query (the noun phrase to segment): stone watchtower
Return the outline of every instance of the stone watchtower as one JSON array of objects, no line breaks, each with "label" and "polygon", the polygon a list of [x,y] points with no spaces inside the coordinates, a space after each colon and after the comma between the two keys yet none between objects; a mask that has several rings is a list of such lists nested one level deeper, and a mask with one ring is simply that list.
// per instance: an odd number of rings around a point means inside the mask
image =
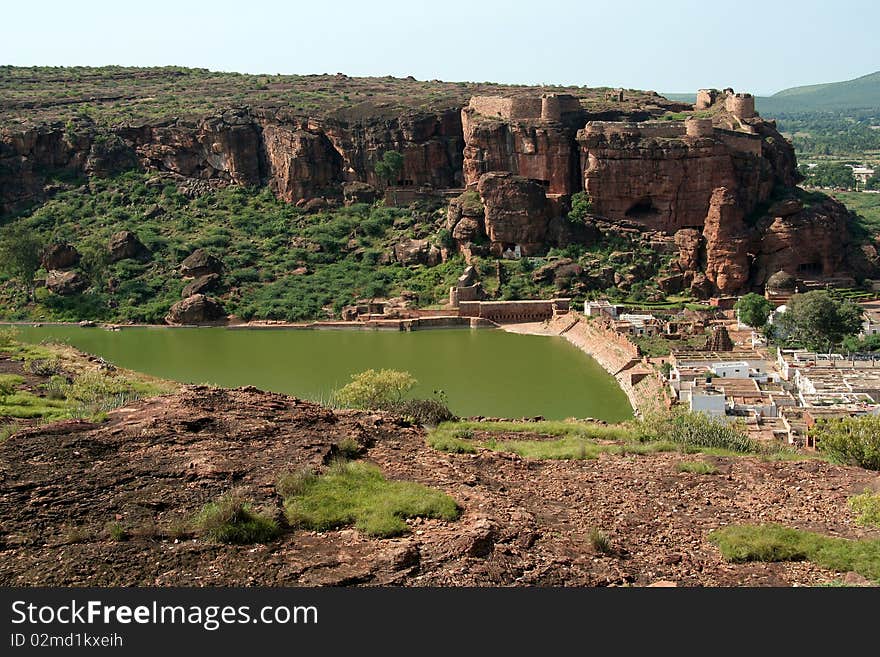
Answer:
[{"label": "stone watchtower", "polygon": [[550,93],[541,95],[541,120],[557,122],[562,120],[563,114],[580,111],[580,102],[578,98],[569,94],[560,94]]},{"label": "stone watchtower", "polygon": [[755,106],[755,99],[751,94],[745,93],[732,93],[727,95],[725,102],[725,109],[732,115],[741,120],[751,118],[756,115]]}]

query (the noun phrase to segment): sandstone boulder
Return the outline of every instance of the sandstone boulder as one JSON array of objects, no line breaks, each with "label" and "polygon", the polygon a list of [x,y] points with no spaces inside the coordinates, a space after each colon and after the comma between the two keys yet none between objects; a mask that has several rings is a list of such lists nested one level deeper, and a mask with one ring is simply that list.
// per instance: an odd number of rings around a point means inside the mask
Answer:
[{"label": "sandstone boulder", "polygon": [[434,266],[440,263],[441,259],[440,250],[427,240],[407,239],[395,245],[393,250],[395,259],[402,264],[409,265],[421,264],[429,266]]},{"label": "sandstone boulder", "polygon": [[80,255],[76,248],[69,244],[65,243],[55,243],[47,247],[42,257],[42,265],[47,271],[56,270],[65,270],[75,266],[80,261]]},{"label": "sandstone boulder", "polygon": [[499,255],[508,248],[519,245],[524,256],[541,252],[545,247],[549,216],[549,207],[543,186],[537,182],[508,172],[489,172],[481,177],[477,188],[485,210],[484,220],[486,232],[491,243],[492,252]]},{"label": "sandstone boulder", "polygon": [[142,261],[148,260],[151,254],[147,248],[139,239],[136,234],[130,231],[125,230],[116,233],[109,239],[108,248],[111,262],[116,262],[125,259],[134,259]]},{"label": "sandstone boulder", "polygon": [[534,282],[541,283],[546,283],[551,282],[555,283],[570,282],[572,279],[580,277],[583,273],[583,268],[572,260],[567,258],[563,258],[548,263],[540,267],[533,272],[531,277]]},{"label": "sandstone boulder", "polygon": [[723,187],[715,190],[711,198],[709,211],[706,218],[703,233],[706,245],[706,277],[721,294],[733,294],[743,289],[749,280],[748,231],[744,221],[745,214],[735,194],[729,189]]},{"label": "sandstone boulder", "polygon": [[215,273],[210,273],[199,277],[187,284],[182,291],[182,297],[187,298],[199,294],[204,294],[215,291],[220,287],[220,276]]},{"label": "sandstone boulder", "polygon": [[48,290],[61,296],[67,296],[80,293],[87,286],[87,282],[81,274],[75,271],[57,271],[53,270],[48,272],[45,285]]},{"label": "sandstone boulder", "polygon": [[196,294],[174,304],[165,318],[166,323],[172,325],[186,325],[216,322],[226,317],[226,312],[218,302],[202,294]]},{"label": "sandstone boulder", "polygon": [[223,266],[220,260],[203,249],[199,248],[181,262],[180,268],[181,274],[185,277],[202,277],[211,274],[215,274],[219,275],[223,271]]}]

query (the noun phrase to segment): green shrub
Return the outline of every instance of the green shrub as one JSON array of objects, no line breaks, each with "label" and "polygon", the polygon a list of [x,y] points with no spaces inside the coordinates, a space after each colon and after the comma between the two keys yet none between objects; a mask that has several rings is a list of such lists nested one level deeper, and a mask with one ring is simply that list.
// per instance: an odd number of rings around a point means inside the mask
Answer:
[{"label": "green shrub", "polygon": [[810,436],[815,439],[817,448],[838,463],[855,465],[872,470],[880,470],[880,417],[872,415],[860,417],[850,417],[835,419],[820,419],[810,430]]},{"label": "green shrub", "polygon": [[237,491],[232,491],[205,505],[196,518],[195,525],[202,535],[212,540],[222,543],[240,544],[265,543],[278,536],[279,530],[277,523],[267,516],[254,512]]},{"label": "green shrub", "polygon": [[49,377],[61,374],[62,370],[60,361],[54,357],[44,358],[26,359],[22,369],[37,376]]},{"label": "green shrub", "polygon": [[352,381],[334,393],[334,399],[335,403],[344,407],[376,410],[400,404],[403,400],[404,396],[417,382],[409,373],[388,369],[375,370],[371,369],[352,375]]},{"label": "green shrub", "polygon": [[848,499],[848,504],[851,510],[857,517],[856,521],[858,525],[880,527],[880,493],[876,493],[866,490],[863,494],[852,497]]},{"label": "green shrub", "polygon": [[640,439],[644,441],[670,441],[686,448],[699,448],[722,449],[742,453],[756,453],[761,451],[761,446],[748,437],[745,429],[741,423],[727,421],[721,418],[713,418],[705,414],[696,412],[671,412],[646,417],[640,428]]},{"label": "green shrub", "polygon": [[322,531],[353,524],[361,531],[377,537],[389,537],[406,533],[409,529],[403,519],[414,517],[438,518],[451,521],[458,518],[460,511],[455,501],[446,494],[414,482],[392,481],[386,480],[377,466],[361,462],[338,462],[326,474],[305,483],[304,490],[284,500],[287,517],[291,525]]},{"label": "green shrub", "polygon": [[406,400],[388,409],[394,412],[410,418],[416,423],[425,426],[435,426],[443,422],[452,421],[456,419],[454,414],[450,410],[441,400],[429,399],[427,400]]}]

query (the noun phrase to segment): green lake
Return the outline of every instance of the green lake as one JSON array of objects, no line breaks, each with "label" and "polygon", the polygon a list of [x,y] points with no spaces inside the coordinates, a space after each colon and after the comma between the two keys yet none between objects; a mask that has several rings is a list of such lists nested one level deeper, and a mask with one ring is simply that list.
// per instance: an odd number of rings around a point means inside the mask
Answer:
[{"label": "green lake", "polygon": [[631,406],[613,378],[594,360],[561,338],[512,334],[497,330],[448,329],[405,332],[342,330],[230,330],[222,328],[128,328],[118,331],[70,326],[18,327],[21,339],[31,342],[60,341],[126,368],[187,383],[208,383],[229,387],[249,385],[318,401],[328,399],[332,390],[348,382],[352,374],[371,368],[388,368],[408,371],[420,381],[413,395],[429,398],[434,390],[445,390],[451,410],[459,415],[518,417],[542,415],[549,419],[592,417],[614,422],[632,418]]}]

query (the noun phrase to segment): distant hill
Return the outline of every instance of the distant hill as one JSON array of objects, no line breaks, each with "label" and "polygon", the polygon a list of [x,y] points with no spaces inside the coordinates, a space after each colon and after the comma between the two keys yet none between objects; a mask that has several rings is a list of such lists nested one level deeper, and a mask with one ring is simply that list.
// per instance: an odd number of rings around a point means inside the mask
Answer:
[{"label": "distant hill", "polygon": [[[849,81],[809,85],[789,88],[768,97],[756,97],[757,110],[768,117],[778,113],[803,112],[860,110],[877,108],[880,112],[880,71],[872,73]],[[664,95],[671,100],[682,102],[695,102],[695,94],[672,93]]]}]

